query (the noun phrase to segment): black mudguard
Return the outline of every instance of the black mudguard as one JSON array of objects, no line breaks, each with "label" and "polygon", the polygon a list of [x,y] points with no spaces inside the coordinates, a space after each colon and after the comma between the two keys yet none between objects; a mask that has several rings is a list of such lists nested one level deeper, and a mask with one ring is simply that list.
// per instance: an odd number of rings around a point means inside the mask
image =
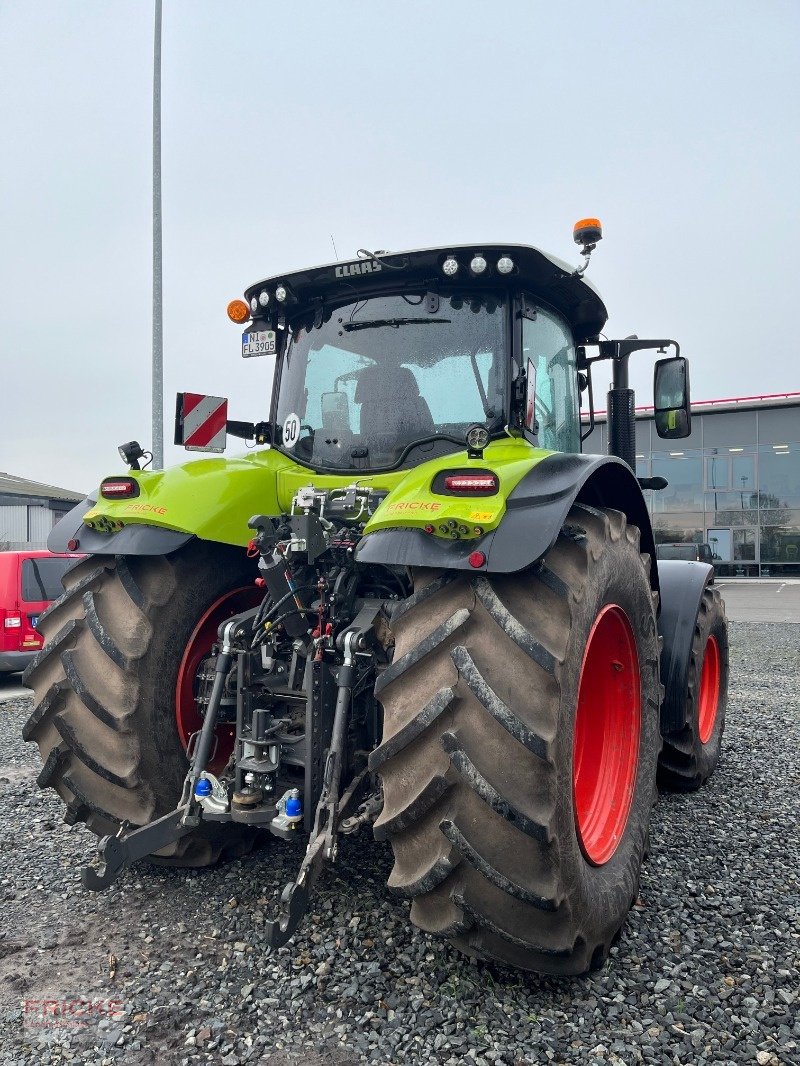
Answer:
[{"label": "black mudguard", "polygon": [[560,453],[554,453],[536,465],[519,483],[508,498],[506,512],[498,528],[481,538],[462,541],[447,541],[412,528],[385,529],[368,535],[360,542],[356,555],[358,562],[470,570],[469,555],[478,549],[486,555],[487,561],[480,572],[511,573],[525,569],[546,554],[555,541],[575,500],[597,507],[610,507],[623,511],[641,530],[641,550],[651,557],[651,586],[658,591],[658,574],[655,562],[655,548],[650,519],[641,489],[631,469],[618,457]]},{"label": "black mudguard", "polygon": [[688,689],[688,670],[695,626],[704,589],[713,582],[714,574],[713,567],[706,563],[659,560],[658,565],[661,601],[661,609],[658,621],[658,630],[663,640],[660,664],[661,682],[665,690],[661,708],[661,728],[662,734],[680,729],[684,723],[685,705]]},{"label": "black mudguard", "polygon": [[96,500],[89,497],[72,509],[53,527],[47,542],[49,551],[58,553],[75,552],[90,554],[123,555],[166,555],[193,539],[194,535],[137,523],[127,526],[117,533],[105,534],[92,530],[83,523],[83,516],[96,504]]}]

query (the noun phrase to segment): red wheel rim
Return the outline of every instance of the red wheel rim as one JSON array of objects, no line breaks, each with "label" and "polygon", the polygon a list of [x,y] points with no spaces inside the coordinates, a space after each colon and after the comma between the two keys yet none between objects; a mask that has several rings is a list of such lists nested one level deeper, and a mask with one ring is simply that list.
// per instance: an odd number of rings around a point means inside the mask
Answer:
[{"label": "red wheel rim", "polygon": [[573,799],[577,835],[584,855],[593,865],[603,865],[613,856],[624,834],[633,798],[636,781],[641,727],[641,693],[639,663],[635,638],[627,616],[620,606],[610,604],[600,611],[589,634],[580,674],[573,751]]},{"label": "red wheel rim", "polygon": [[698,720],[698,730],[701,743],[706,744],[711,737],[716,720],[719,700],[720,680],[720,657],[718,644],[714,636],[710,635],[707,641],[704,654],[700,682]]},{"label": "red wheel rim", "polygon": [[[245,586],[225,593],[208,608],[196,625],[185,648],[178,671],[175,696],[176,718],[178,733],[184,749],[188,746],[190,737],[202,727],[203,719],[199,713],[195,699],[194,683],[198,668],[203,658],[207,656],[216,640],[219,625],[233,615],[257,605],[263,597],[263,592],[253,586]],[[225,766],[233,748],[236,727],[225,722],[216,728],[217,742],[216,754],[208,768],[211,772],[216,772]]]}]

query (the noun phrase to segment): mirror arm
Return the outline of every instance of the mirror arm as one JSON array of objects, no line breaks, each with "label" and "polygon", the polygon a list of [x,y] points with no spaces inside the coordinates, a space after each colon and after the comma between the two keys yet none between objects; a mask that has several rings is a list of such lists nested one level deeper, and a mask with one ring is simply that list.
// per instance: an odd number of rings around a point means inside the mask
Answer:
[{"label": "mirror arm", "polygon": [[226,424],[226,432],[230,435],[247,441],[254,440],[258,444],[270,443],[271,439],[271,431],[270,424],[266,422],[255,423],[243,421],[228,420]]},{"label": "mirror arm", "polygon": [[227,434],[246,440],[251,440],[254,436],[255,428],[253,423],[243,421],[227,420],[226,425],[226,430]]},{"label": "mirror arm", "polygon": [[649,340],[640,340],[634,337],[626,339],[616,342],[617,344],[620,356],[632,354],[634,351],[655,349],[660,351],[665,349],[670,346],[675,347],[675,357],[679,357],[680,349],[679,343],[671,339]]},{"label": "mirror arm", "polygon": [[581,434],[581,444],[584,443],[595,429],[595,413],[593,395],[593,388],[591,366],[591,362],[586,361],[586,372],[587,387],[589,402],[589,423],[587,431]]},{"label": "mirror arm", "polygon": [[674,346],[676,358],[680,355],[680,345],[673,339],[640,339],[636,337],[631,337],[620,340],[601,341],[598,345],[600,356],[590,361],[597,361],[597,358],[604,359],[625,359],[635,351],[646,350],[664,350],[669,346]]}]

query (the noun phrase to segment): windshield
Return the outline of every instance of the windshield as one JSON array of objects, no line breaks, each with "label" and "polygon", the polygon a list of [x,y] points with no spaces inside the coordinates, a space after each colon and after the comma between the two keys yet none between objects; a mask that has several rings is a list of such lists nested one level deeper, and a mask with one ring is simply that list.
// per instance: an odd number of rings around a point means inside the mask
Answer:
[{"label": "windshield", "polygon": [[[293,327],[284,358],[278,388],[276,420],[283,432],[283,448],[304,461],[321,468],[384,469],[398,463],[409,446],[418,441],[423,458],[454,449],[447,436],[463,441],[466,429],[475,422],[499,429],[504,422],[506,320],[504,300],[489,294],[435,298],[431,309],[424,293],[410,292],[358,301],[338,308],[318,327],[307,323]],[[416,448],[409,451],[409,463],[421,460]]]}]

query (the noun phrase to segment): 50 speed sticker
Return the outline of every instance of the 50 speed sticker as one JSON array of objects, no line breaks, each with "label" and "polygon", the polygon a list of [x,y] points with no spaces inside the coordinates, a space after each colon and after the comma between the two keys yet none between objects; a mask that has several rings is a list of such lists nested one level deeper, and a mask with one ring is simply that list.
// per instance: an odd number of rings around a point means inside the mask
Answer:
[{"label": "50 speed sticker", "polygon": [[289,450],[293,449],[298,439],[301,426],[300,417],[295,413],[290,413],[285,420],[283,426],[283,446]]}]

